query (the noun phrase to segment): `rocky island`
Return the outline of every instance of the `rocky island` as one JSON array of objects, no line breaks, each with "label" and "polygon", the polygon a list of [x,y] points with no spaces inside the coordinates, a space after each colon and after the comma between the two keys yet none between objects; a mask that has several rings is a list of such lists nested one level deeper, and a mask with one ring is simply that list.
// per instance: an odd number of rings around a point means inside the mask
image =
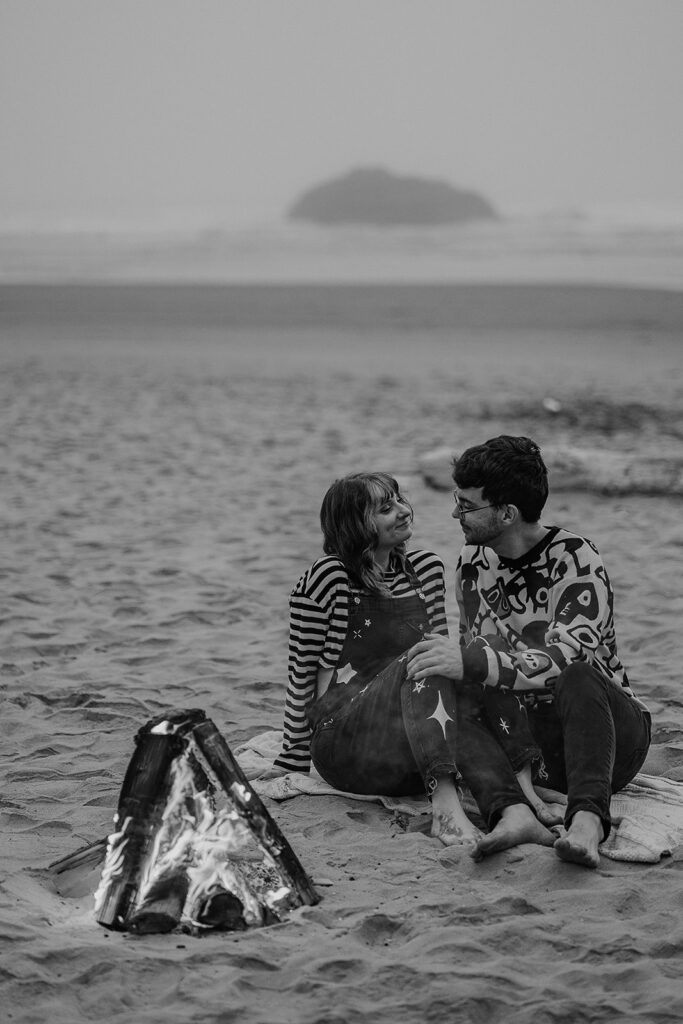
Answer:
[{"label": "rocky island", "polygon": [[443,181],[407,176],[399,176],[381,168],[358,168],[343,176],[320,184],[306,191],[289,209],[288,218],[329,225],[350,224],[380,226],[411,225],[441,225],[485,219],[496,219],[496,212],[488,201],[474,192],[460,190]]}]

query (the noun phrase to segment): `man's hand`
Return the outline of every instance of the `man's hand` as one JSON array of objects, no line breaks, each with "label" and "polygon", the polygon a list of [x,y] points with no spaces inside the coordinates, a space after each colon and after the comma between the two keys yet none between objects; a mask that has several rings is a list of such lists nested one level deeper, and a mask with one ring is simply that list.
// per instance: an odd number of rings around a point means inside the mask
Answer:
[{"label": "man's hand", "polygon": [[407,675],[409,679],[420,678],[432,675],[438,675],[457,680],[463,680],[463,663],[460,645],[458,641],[439,634],[427,633],[424,640],[417,643],[407,654],[408,662]]}]

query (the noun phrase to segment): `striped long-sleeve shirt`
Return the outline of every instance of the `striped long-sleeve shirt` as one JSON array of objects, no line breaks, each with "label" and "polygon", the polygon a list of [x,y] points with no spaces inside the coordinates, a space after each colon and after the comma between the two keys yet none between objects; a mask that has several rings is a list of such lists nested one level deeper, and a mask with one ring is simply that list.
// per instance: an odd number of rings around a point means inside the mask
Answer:
[{"label": "striped long-sleeve shirt", "polygon": [[[307,707],[317,696],[318,669],[334,669],[337,665],[348,629],[350,599],[354,589],[343,563],[333,555],[319,558],[302,576],[290,595],[290,616],[288,678],[284,716],[283,747],[274,765],[290,770],[306,772],[310,771],[310,747],[311,731],[306,714]],[[444,564],[434,553],[424,550],[408,551],[408,557],[423,589],[432,631],[446,633]],[[414,595],[414,589],[407,575],[399,566],[390,566],[384,577],[392,597],[399,598]]]}]

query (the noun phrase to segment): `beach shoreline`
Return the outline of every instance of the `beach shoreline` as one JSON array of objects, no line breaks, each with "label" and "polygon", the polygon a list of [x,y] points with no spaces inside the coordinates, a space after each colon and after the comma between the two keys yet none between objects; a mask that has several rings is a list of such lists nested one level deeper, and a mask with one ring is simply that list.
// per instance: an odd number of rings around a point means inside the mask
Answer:
[{"label": "beach shoreline", "polygon": [[631,329],[678,332],[683,328],[683,290],[618,285],[537,283],[394,283],[388,284],[258,283],[248,284],[181,282],[155,283],[88,283],[0,284],[0,329],[22,325],[171,325],[175,327],[274,328],[282,330],[322,326],[350,330],[432,330],[462,328],[515,330],[520,329]]}]

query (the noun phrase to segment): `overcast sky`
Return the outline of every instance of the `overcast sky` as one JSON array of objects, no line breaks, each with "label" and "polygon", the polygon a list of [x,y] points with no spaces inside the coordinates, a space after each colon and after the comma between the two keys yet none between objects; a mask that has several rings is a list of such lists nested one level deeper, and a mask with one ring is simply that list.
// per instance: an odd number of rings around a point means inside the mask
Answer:
[{"label": "overcast sky", "polygon": [[33,221],[194,218],[224,222],[277,218],[306,186],[359,165],[382,165],[391,170],[441,178],[479,191],[501,208],[683,207],[683,0],[0,0],[0,223],[25,216]]}]

